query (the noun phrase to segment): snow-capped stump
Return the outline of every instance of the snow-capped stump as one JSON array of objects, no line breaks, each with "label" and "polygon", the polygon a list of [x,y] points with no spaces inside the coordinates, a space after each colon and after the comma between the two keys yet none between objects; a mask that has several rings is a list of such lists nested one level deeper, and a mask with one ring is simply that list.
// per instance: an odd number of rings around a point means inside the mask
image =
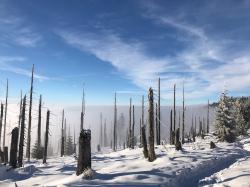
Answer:
[{"label": "snow-capped stump", "polygon": [[83,129],[80,134],[79,141],[79,152],[77,168],[76,174],[79,175],[85,170],[89,168],[91,168],[91,134],[91,130],[85,130]]},{"label": "snow-capped stump", "polygon": [[10,164],[9,162],[10,166],[13,166],[11,167],[16,168],[17,164],[17,154],[18,138],[18,134],[19,130],[18,127],[15,127],[12,131],[11,147],[10,152]]},{"label": "snow-capped stump", "polygon": [[216,146],[214,142],[212,140],[210,143],[210,149],[212,149],[216,148]]},{"label": "snow-capped stump", "polygon": [[88,168],[84,170],[83,173],[82,178],[85,179],[89,180],[92,179],[95,173],[94,170],[90,169],[92,168]]}]

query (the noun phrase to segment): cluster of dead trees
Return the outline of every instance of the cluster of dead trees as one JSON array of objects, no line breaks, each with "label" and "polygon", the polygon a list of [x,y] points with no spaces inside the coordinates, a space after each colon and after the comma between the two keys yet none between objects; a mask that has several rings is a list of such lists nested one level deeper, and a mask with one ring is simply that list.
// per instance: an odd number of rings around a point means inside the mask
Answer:
[{"label": "cluster of dead trees", "polygon": [[[31,79],[31,83],[29,99],[28,117],[28,121],[26,123],[27,100],[28,100],[26,95],[23,96],[21,91],[20,108],[19,113],[18,126],[13,129],[11,133],[11,139],[10,154],[8,153],[8,148],[5,144],[6,134],[6,123],[8,103],[8,81],[7,79],[6,96],[5,106],[1,103],[0,120],[0,141],[3,140],[2,149],[3,147],[3,153],[0,146],[0,161],[3,163],[8,164],[14,168],[23,166],[24,150],[25,142],[26,144],[26,158],[29,163],[31,155],[35,158],[39,159],[43,158],[43,163],[46,163],[47,153],[48,141],[50,117],[50,112],[51,111],[47,110],[46,123],[44,148],[41,144],[41,120],[42,100],[42,96],[40,96],[38,114],[38,125],[37,138],[34,148],[31,154],[31,140],[32,118],[32,114],[33,92],[34,68],[34,64],[32,68]],[[2,123],[4,118],[3,136],[2,135]],[[5,108],[4,115],[3,119],[3,113],[4,107]],[[8,156],[9,154],[10,158],[8,161]],[[27,128],[27,134],[25,133]]]}]

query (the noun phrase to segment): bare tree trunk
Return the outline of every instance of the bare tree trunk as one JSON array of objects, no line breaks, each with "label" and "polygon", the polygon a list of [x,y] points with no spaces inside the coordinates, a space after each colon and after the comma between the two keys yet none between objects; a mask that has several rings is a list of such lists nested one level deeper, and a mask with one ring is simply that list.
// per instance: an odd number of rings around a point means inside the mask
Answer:
[{"label": "bare tree trunk", "polygon": [[143,152],[145,158],[148,158],[148,153],[147,142],[145,129],[145,125],[143,125],[141,129],[142,134],[142,138]]},{"label": "bare tree trunk", "polygon": [[81,123],[80,130],[83,130],[84,121],[85,109],[85,96],[84,89],[83,87],[83,91],[82,104],[81,118]]},{"label": "bare tree trunk", "polygon": [[114,126],[113,139],[114,143],[113,144],[113,151],[116,151],[117,147],[117,133],[116,135],[117,131],[117,115],[116,100],[116,94],[115,92],[115,97],[114,112]]},{"label": "bare tree trunk", "polygon": [[155,141],[158,146],[158,111],[157,113],[158,107],[156,102],[155,104],[155,140],[157,141]]},{"label": "bare tree trunk", "polygon": [[134,108],[134,104],[132,108],[133,108],[133,117],[132,130],[132,138],[131,136],[132,140],[132,144],[131,148],[134,149],[135,143],[135,137],[134,133],[135,123],[135,119]]},{"label": "bare tree trunk", "polygon": [[22,111],[21,124],[20,140],[19,143],[18,162],[18,166],[21,167],[23,166],[23,151],[24,141],[25,125],[25,120],[26,104],[26,96],[25,94],[23,101]]},{"label": "bare tree trunk", "polygon": [[106,120],[105,118],[104,125],[104,145],[105,147],[108,146],[107,139],[107,127]]},{"label": "bare tree trunk", "polygon": [[173,136],[174,134],[173,140],[177,139],[175,138],[176,126],[176,84],[174,84],[174,109],[173,113],[175,114],[173,114],[174,120],[174,126],[173,133],[174,131]]},{"label": "bare tree trunk", "polygon": [[18,136],[19,132],[18,134],[19,129],[16,126],[12,131],[11,147],[10,150],[10,166],[13,166],[11,167],[16,168],[17,164],[17,154],[18,140]]},{"label": "bare tree trunk", "polygon": [[151,162],[155,160],[156,158],[154,147],[154,104],[153,93],[153,89],[151,88],[150,87],[148,96],[149,104],[148,114],[149,118],[148,120],[149,124],[149,149],[148,160]]},{"label": "bare tree trunk", "polygon": [[[2,131],[2,127],[3,123],[2,125],[3,119],[3,112],[4,108],[2,102],[1,104],[0,117],[0,144],[1,142],[1,137]],[[0,148],[1,150],[1,145]]]},{"label": "bare tree trunk", "polygon": [[80,134],[79,141],[79,151],[78,162],[77,166],[76,175],[80,175],[86,169],[91,168],[91,131],[89,130],[82,130]]},{"label": "bare tree trunk", "polygon": [[185,141],[184,137],[185,139],[184,135],[185,131],[185,123],[184,125],[185,121],[185,111],[184,96],[184,82],[183,84],[183,106],[182,121],[182,143],[183,145]]},{"label": "bare tree trunk", "polygon": [[161,109],[160,111],[161,105],[160,101],[161,97],[160,99],[161,96],[160,91],[161,93],[160,89],[161,91],[160,86],[160,77],[158,80],[158,127],[157,132],[158,130],[158,135],[157,144],[160,145],[161,133],[160,126],[161,128]]},{"label": "bare tree trunk", "polygon": [[64,128],[64,111],[63,109],[62,116],[62,121],[61,134],[62,132],[61,139],[61,158],[64,154],[64,140],[65,142],[64,137],[64,131],[63,126]]},{"label": "bare tree trunk", "polygon": [[6,94],[5,109],[4,125],[4,127],[3,131],[4,129],[3,134],[3,149],[5,146],[5,142],[6,128],[7,114],[8,100],[8,79],[7,79]]},{"label": "bare tree trunk", "polygon": [[130,97],[129,115],[129,138],[128,136],[129,140],[129,148],[133,147],[132,146],[132,105],[131,107],[132,103],[132,99]]},{"label": "bare tree trunk", "polygon": [[100,140],[99,141],[100,147],[103,147],[103,131],[102,118],[102,113],[100,113]]},{"label": "bare tree trunk", "polygon": [[22,89],[21,91],[20,105],[19,112],[18,126],[19,131],[18,138],[18,143],[19,145],[20,137],[20,133],[21,125],[22,111],[22,104],[23,100],[22,95]]},{"label": "bare tree trunk", "polygon": [[6,145],[3,149],[4,157],[4,164],[7,164],[8,162],[8,148]]},{"label": "bare tree trunk", "polygon": [[37,140],[38,148],[42,147],[41,146],[41,117],[42,103],[42,95],[40,95],[39,104],[38,119],[38,132],[37,130],[38,136],[38,142]]},{"label": "bare tree trunk", "polygon": [[30,160],[30,152],[31,136],[31,129],[32,113],[32,103],[33,97],[32,99],[33,93],[33,81],[34,69],[34,65],[33,63],[32,71],[31,84],[30,93],[30,97],[29,112],[28,130],[27,139],[27,143],[26,156],[28,160],[29,163]]},{"label": "bare tree trunk", "polygon": [[209,100],[208,100],[207,113],[207,133],[209,133]]},{"label": "bare tree trunk", "polygon": [[47,155],[48,140],[49,130],[49,126],[50,112],[51,111],[47,110],[46,125],[45,138],[45,142],[44,147],[45,145],[44,149],[43,158],[43,164],[46,163]]},{"label": "bare tree trunk", "polygon": [[172,109],[170,112],[170,133],[169,131],[170,135],[170,144],[174,144],[171,142],[173,142],[172,131],[173,131],[172,124]]},{"label": "bare tree trunk", "polygon": [[140,148],[142,145],[142,123],[141,122],[142,120],[140,118]]}]

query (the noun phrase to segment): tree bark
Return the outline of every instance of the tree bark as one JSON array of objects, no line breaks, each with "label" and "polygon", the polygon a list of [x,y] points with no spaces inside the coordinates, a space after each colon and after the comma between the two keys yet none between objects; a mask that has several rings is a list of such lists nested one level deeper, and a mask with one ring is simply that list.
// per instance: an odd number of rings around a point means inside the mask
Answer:
[{"label": "tree bark", "polygon": [[47,111],[46,124],[45,138],[45,142],[44,147],[45,145],[44,149],[43,160],[43,164],[46,163],[47,155],[48,140],[49,130],[49,123],[50,115],[50,111],[49,110]]},{"label": "tree bark", "polygon": [[149,104],[148,114],[149,118],[148,120],[149,126],[149,151],[148,158],[149,162],[151,162],[155,160],[156,158],[154,147],[154,104],[153,93],[153,89],[151,88],[150,87],[148,96]]},{"label": "tree bark", "polygon": [[16,168],[17,164],[17,154],[18,140],[18,136],[19,132],[18,134],[19,129],[16,126],[12,131],[11,145],[10,152],[10,164],[9,162],[10,166],[13,166],[11,167]]},{"label": "tree bark", "polygon": [[89,130],[82,130],[80,134],[79,141],[79,151],[78,162],[77,166],[76,175],[80,175],[85,169],[90,168],[91,168],[91,131]]}]

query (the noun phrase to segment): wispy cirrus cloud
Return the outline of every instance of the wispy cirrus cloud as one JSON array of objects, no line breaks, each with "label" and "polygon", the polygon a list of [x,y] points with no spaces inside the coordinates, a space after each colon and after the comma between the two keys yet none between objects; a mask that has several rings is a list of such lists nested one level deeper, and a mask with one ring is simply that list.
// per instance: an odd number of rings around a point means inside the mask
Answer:
[{"label": "wispy cirrus cloud", "polygon": [[[4,56],[0,56],[0,70],[9,72],[14,73],[20,75],[31,77],[31,70],[29,70],[22,68],[18,67],[15,63],[25,62],[26,60],[26,58],[20,57],[14,57]],[[50,77],[45,76],[38,74],[35,73],[34,76],[34,78],[38,79],[39,81],[50,80]]]},{"label": "wispy cirrus cloud", "polygon": [[140,88],[147,90],[149,86],[156,86],[158,77],[162,78],[162,97],[170,99],[172,95],[171,87],[176,83],[179,88],[185,81],[186,97],[192,100],[204,100],[209,97],[217,95],[223,88],[225,83],[230,91],[244,94],[250,87],[250,57],[248,54],[250,47],[243,52],[235,50],[234,54],[229,52],[230,48],[224,40],[224,38],[218,41],[211,37],[209,33],[205,32],[202,26],[194,25],[182,18],[170,16],[155,10],[157,6],[147,6],[147,15],[143,14],[142,16],[150,21],[158,27],[165,28],[172,28],[176,30],[177,40],[176,42],[185,41],[185,45],[184,50],[180,51],[174,56],[165,55],[165,57],[153,57],[147,54],[146,49],[150,49],[150,46],[145,46],[145,42],[137,40],[134,42],[122,39],[115,31],[102,31],[96,34],[83,31],[70,30],[64,29],[56,30],[56,34],[60,36],[66,43],[80,50],[94,55],[101,60],[112,65],[127,78]]},{"label": "wispy cirrus cloud", "polygon": [[[39,45],[41,43],[42,39],[42,35],[35,31],[30,24],[28,24],[22,16],[15,14],[11,11],[9,7],[7,8],[3,1],[2,3],[1,1],[0,8],[0,32],[1,36],[0,41],[2,46],[15,45],[26,47],[35,47]],[[11,15],[10,12],[12,13]]]}]

